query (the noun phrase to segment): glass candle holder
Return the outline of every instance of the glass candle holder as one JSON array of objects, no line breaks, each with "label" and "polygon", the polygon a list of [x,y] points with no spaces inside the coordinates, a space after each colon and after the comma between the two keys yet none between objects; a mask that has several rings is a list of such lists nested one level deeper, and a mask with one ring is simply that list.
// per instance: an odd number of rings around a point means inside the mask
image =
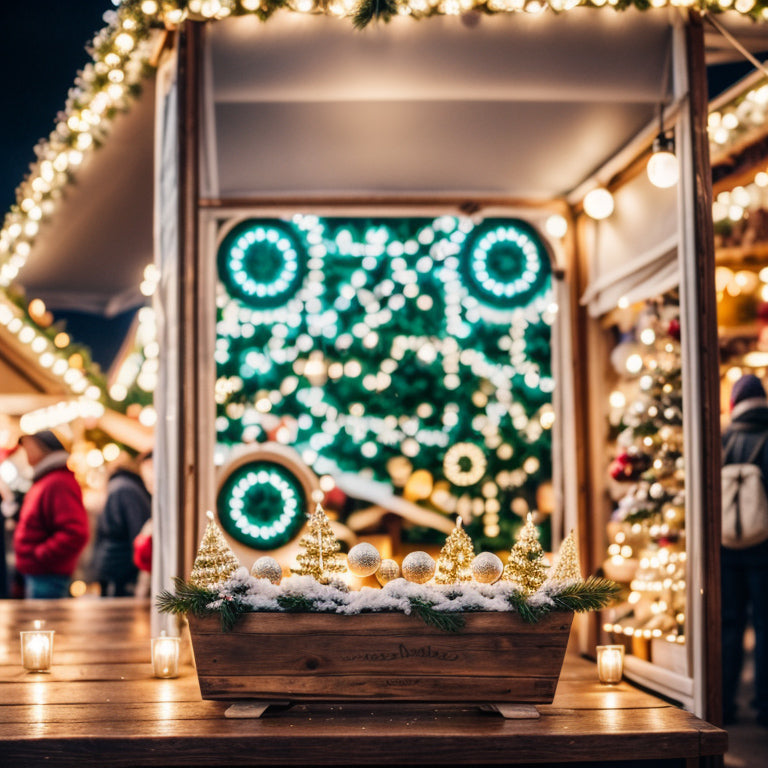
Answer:
[{"label": "glass candle holder", "polygon": [[158,678],[175,678],[178,674],[180,651],[180,638],[167,636],[163,631],[160,637],[151,639],[151,654],[154,676]]},{"label": "glass candle holder", "polygon": [[52,662],[54,630],[44,630],[44,620],[36,620],[33,625],[34,629],[20,632],[22,667],[31,672],[46,672],[50,670]]},{"label": "glass candle holder", "polygon": [[597,655],[597,663],[598,677],[601,684],[612,685],[618,684],[621,680],[623,675],[624,645],[602,645],[596,647]]}]

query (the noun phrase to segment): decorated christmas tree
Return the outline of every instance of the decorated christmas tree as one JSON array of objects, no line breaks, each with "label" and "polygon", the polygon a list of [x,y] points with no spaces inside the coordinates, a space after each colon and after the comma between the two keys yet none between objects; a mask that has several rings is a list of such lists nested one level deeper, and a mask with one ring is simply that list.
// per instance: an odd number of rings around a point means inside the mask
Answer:
[{"label": "decorated christmas tree", "polygon": [[241,566],[239,562],[224,538],[221,530],[214,520],[213,512],[207,511],[208,523],[196,555],[189,583],[199,587],[208,588],[225,581]]},{"label": "decorated christmas tree", "polygon": [[563,541],[561,545],[554,563],[548,574],[549,581],[580,581],[582,578],[580,562],[577,549],[575,535],[572,530]]},{"label": "decorated christmas tree", "polygon": [[474,548],[470,538],[462,527],[462,518],[458,517],[455,527],[448,537],[437,559],[435,582],[439,584],[453,584],[472,581],[471,565],[474,558]]},{"label": "decorated christmas tree", "polygon": [[647,302],[639,314],[633,333],[614,349],[613,360],[621,379],[610,400],[613,406],[612,425],[616,438],[614,459],[609,469],[615,508],[608,525],[609,545],[604,567],[607,576],[630,587],[628,601],[606,615],[605,629],[618,634],[649,639],[663,637],[671,641],[683,642],[685,611],[685,516],[679,304],[675,294]]},{"label": "decorated christmas tree", "polygon": [[327,583],[333,575],[345,572],[347,568],[344,556],[340,554],[340,545],[334,534],[327,516],[319,502],[315,510],[309,517],[308,527],[306,532],[299,540],[300,551],[296,558],[297,565],[291,568],[292,573],[307,576],[311,576],[322,583]]},{"label": "decorated christmas tree", "polygon": [[517,534],[516,541],[511,550],[502,578],[506,580],[514,581],[520,588],[523,593],[529,595],[534,593],[545,581],[547,573],[547,567],[544,561],[544,553],[540,543],[538,531],[533,522],[532,514],[528,513],[526,522]]}]

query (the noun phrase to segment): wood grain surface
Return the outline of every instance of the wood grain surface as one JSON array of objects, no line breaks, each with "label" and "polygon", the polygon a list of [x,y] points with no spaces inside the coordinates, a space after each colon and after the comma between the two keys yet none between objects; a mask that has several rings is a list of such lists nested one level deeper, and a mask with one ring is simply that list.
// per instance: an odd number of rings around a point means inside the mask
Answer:
[{"label": "wood grain surface", "polygon": [[[0,766],[12,768],[31,766],[149,766],[445,764],[556,765],[605,761],[618,768],[625,761],[643,759],[656,766],[662,759],[689,766],[727,749],[726,733],[626,683],[607,688],[597,682],[594,664],[568,653],[552,705],[539,705],[539,720],[508,720],[464,703],[355,702],[325,703],[320,701],[269,710],[259,721],[224,718],[228,702],[202,700],[192,659],[188,632],[183,633],[181,676],[171,680],[153,679],[149,656],[149,603],[130,599],[49,601],[0,601]],[[53,666],[50,674],[26,673],[21,669],[18,632],[42,617],[56,633]],[[365,649],[369,641],[361,634],[358,648]],[[462,681],[468,691],[475,683],[469,677]],[[270,669],[271,659],[262,657],[264,670]]]},{"label": "wood grain surface", "polygon": [[535,625],[524,623],[516,613],[470,613],[461,632],[447,632],[427,625],[416,616],[391,613],[345,616],[311,613],[246,615],[231,632],[223,633],[216,618],[190,619],[193,649],[203,698],[238,700],[374,700],[551,703],[564,657],[573,616],[569,613],[554,613]]}]

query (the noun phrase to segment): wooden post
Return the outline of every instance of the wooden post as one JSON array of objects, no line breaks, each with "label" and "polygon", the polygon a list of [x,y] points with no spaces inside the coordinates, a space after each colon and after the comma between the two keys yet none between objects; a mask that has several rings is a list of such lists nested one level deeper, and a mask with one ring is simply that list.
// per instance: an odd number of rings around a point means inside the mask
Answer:
[{"label": "wooden post", "polygon": [[179,354],[180,378],[178,396],[181,416],[179,453],[181,458],[179,505],[180,524],[179,563],[182,573],[187,574],[192,568],[197,537],[197,514],[199,507],[199,492],[197,474],[199,455],[199,434],[197,414],[199,407],[199,384],[196,374],[200,332],[199,311],[199,157],[200,72],[203,26],[199,22],[186,21],[179,39],[179,123],[178,127],[180,200],[179,205],[180,260],[179,279]]},{"label": "wooden post", "polygon": [[[704,636],[697,639],[701,655],[694,672],[698,677],[703,708],[699,715],[718,726],[722,719],[721,662],[720,529],[720,479],[721,457],[720,433],[719,358],[714,270],[715,264],[712,207],[711,173],[707,127],[708,102],[703,21],[697,12],[691,12],[685,30],[686,69],[689,92],[688,119],[683,123],[688,131],[692,156],[693,190],[692,210],[687,211],[693,222],[693,242],[696,264],[689,262],[683,278],[693,312],[686,312],[690,327],[682,329],[694,342],[693,357],[698,359],[698,370],[689,370],[686,375],[698,378],[698,397],[684,404],[687,414],[699,426],[700,446],[698,450],[699,471],[689,476],[695,485],[686,480],[686,493],[688,500],[698,497],[701,519],[696,527],[697,539],[693,544],[698,561],[690,565],[698,574],[703,592],[700,607],[703,614],[691,629],[704,628]],[[686,455],[686,463],[696,458]]]}]

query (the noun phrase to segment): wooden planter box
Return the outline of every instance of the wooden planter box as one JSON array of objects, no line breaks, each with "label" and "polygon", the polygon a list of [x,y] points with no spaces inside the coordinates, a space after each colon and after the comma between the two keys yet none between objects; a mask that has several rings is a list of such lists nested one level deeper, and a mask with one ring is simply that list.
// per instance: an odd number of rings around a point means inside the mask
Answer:
[{"label": "wooden planter box", "polygon": [[429,626],[417,617],[394,613],[374,613],[349,616],[315,613],[251,613],[241,618],[231,632],[221,632],[218,617],[188,618],[202,698],[206,699],[261,702],[344,701],[399,700],[403,701],[479,703],[495,705],[528,704],[516,715],[507,707],[507,716],[539,716],[531,705],[552,702],[564,658],[573,613],[551,613],[535,625],[525,624],[515,612],[466,613],[466,625],[460,632],[450,633]]}]

